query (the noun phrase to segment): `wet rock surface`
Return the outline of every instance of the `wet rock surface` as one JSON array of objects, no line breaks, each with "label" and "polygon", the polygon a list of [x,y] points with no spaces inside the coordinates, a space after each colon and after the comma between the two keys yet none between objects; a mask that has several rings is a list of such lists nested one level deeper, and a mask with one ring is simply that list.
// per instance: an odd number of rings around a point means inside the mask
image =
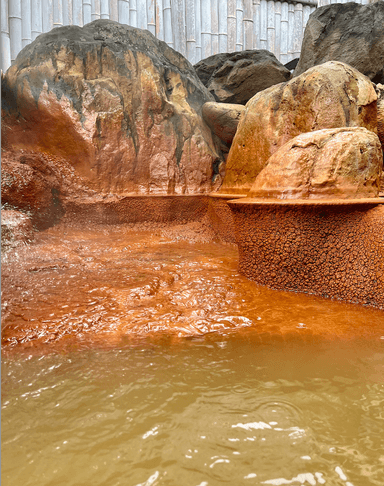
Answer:
[{"label": "wet rock surface", "polygon": [[333,60],[343,62],[353,67],[371,79],[374,83],[384,83],[384,2],[380,1],[366,5],[362,5],[352,2],[345,4],[338,3],[321,7],[311,14],[306,26],[302,44],[302,48],[299,62],[294,72],[295,77],[314,66]]},{"label": "wet rock surface", "polygon": [[249,197],[267,197],[285,199],[307,198],[312,199],[354,198],[377,197],[380,190],[380,181],[383,168],[383,157],[380,142],[376,134],[363,128],[342,128],[338,129],[315,131],[299,135],[284,145],[271,156],[266,166],[257,177],[249,193]]},{"label": "wet rock surface", "polygon": [[273,85],[285,82],[290,79],[291,73],[285,66],[281,64],[273,54],[265,50],[247,50],[239,52],[217,54],[202,60],[194,66],[199,77],[203,83],[213,95],[218,102],[239,104],[243,104],[247,103],[249,99],[257,93]]},{"label": "wet rock surface", "polygon": [[284,84],[272,87],[254,96],[246,105],[246,110],[239,123],[228,157],[224,182],[219,192],[233,194],[247,194],[257,176],[264,167],[269,158],[284,144],[299,134],[318,130],[345,127],[363,127],[377,133],[377,96],[372,83],[358,71],[342,63],[336,62],[329,62],[310,69],[301,75]]},{"label": "wet rock surface", "polygon": [[55,163],[70,166],[78,183],[73,192],[69,186],[66,196],[72,198],[111,194],[176,194],[209,192],[215,184],[220,184],[220,176],[214,171],[221,157],[211,131],[201,118],[202,104],[213,99],[197,77],[192,66],[185,58],[148,32],[107,20],[97,20],[83,27],[69,26],[54,29],[40,36],[21,51],[14,64],[6,73],[2,85],[2,141],[4,150],[14,153],[25,152],[46,153]]},{"label": "wet rock surface", "polygon": [[244,105],[225,103],[206,102],[203,106],[202,114],[205,121],[216,135],[227,144],[231,144],[236,133],[237,128],[241,115],[244,113],[245,109]]},{"label": "wet rock surface", "polygon": [[19,211],[11,210],[1,210],[1,250],[5,251],[18,246],[23,243],[30,243],[34,238],[34,232],[31,220],[27,215]]}]

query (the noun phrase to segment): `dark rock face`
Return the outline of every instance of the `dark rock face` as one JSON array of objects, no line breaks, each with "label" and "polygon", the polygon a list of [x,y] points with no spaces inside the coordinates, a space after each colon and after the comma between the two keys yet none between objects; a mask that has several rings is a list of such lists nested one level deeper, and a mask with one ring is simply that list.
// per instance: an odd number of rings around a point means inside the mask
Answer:
[{"label": "dark rock face", "polygon": [[[222,160],[218,141],[201,118],[202,105],[213,98],[198,78],[192,65],[181,55],[156,38],[149,32],[107,20],[97,20],[83,27],[69,26],[58,28],[40,36],[20,52],[15,63],[6,73],[3,80],[2,131],[3,148],[10,153],[43,153],[55,166],[54,171],[59,180],[63,200],[85,197],[123,196],[133,194],[195,194],[207,193],[221,183],[217,168]],[[77,184],[67,184],[67,173]]]},{"label": "dark rock face", "polygon": [[379,0],[376,4],[361,5],[356,3],[334,4],[321,7],[311,14],[305,30],[300,59],[293,76],[300,75],[309,68],[331,60],[339,61],[348,64],[367,76],[375,83],[384,83],[384,2]]},{"label": "dark rock face", "polygon": [[213,95],[218,102],[240,104],[244,104],[257,93],[273,85],[288,81],[291,77],[290,71],[281,64],[273,54],[265,50],[248,50],[244,51],[231,53],[224,53],[211,56],[201,61],[195,65],[196,72],[203,83]]},{"label": "dark rock face", "polygon": [[203,112],[203,118],[217,136],[228,145],[231,144],[236,133],[237,127],[241,116],[245,110],[245,105],[209,102],[204,104],[202,114]]}]

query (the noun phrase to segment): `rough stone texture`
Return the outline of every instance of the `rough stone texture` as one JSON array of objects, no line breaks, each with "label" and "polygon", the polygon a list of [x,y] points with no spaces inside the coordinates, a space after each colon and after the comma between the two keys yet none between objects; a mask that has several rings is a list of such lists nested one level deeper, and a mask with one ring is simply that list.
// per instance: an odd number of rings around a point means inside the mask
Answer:
[{"label": "rough stone texture", "polygon": [[64,211],[60,201],[60,188],[61,184],[54,169],[54,165],[44,154],[24,153],[13,154],[2,152],[1,171],[2,171],[1,184],[1,193],[2,205],[7,208],[16,209],[28,213],[35,228],[40,229],[46,228],[57,222],[62,216]]},{"label": "rough stone texture", "polygon": [[292,77],[290,71],[280,63],[274,55],[268,51],[264,50],[246,50],[241,52],[223,53],[214,55],[202,60],[194,66],[199,77],[218,102],[244,104],[253,96],[257,93],[273,85],[289,80]]},{"label": "rough stone texture", "polygon": [[380,189],[380,181],[383,168],[383,156],[380,142],[376,134],[364,128],[354,127],[309,132],[299,135],[285,144],[270,157],[265,168],[257,176],[248,197],[267,197],[285,199],[358,198],[378,197]]},{"label": "rough stone texture", "polygon": [[341,300],[384,308],[384,207],[380,206],[372,209],[362,206],[294,206],[286,207],[279,205],[271,206],[235,204],[229,203],[235,218],[237,240],[239,251],[239,269],[244,275],[258,283],[275,289],[304,292]]},{"label": "rough stone texture", "polygon": [[236,133],[237,128],[241,115],[244,113],[245,109],[244,105],[224,103],[208,102],[203,105],[202,113],[204,120],[215,134],[223,141],[227,144],[231,144]]},{"label": "rough stone texture", "polygon": [[311,69],[301,75],[284,84],[272,87],[254,96],[246,106],[246,110],[241,119],[228,156],[225,179],[219,192],[231,194],[247,194],[259,172],[263,169],[270,156],[289,140],[302,133],[324,129],[360,126],[377,133],[377,96],[371,81],[356,70],[342,63],[336,62],[329,62]]},{"label": "rough stone texture", "polygon": [[351,2],[344,4],[338,3],[321,7],[311,14],[306,26],[302,44],[302,48],[299,62],[294,72],[294,76],[300,75],[309,68],[331,60],[340,61],[348,64],[367,76],[375,83],[384,83],[384,2],[380,1],[369,5],[362,5]]},{"label": "rough stone texture", "polygon": [[1,210],[1,247],[2,251],[15,247],[23,243],[28,243],[34,239],[34,233],[31,221],[27,215],[21,212],[13,210]]},{"label": "rough stone texture", "polygon": [[201,115],[202,105],[213,98],[197,77],[192,65],[181,55],[156,38],[149,32],[107,20],[97,20],[83,27],[65,26],[41,35],[21,51],[14,64],[5,74],[3,86],[2,125],[3,146],[10,151],[43,152],[74,169],[73,177],[77,179],[77,187],[70,193],[62,194],[70,199],[81,195],[174,194],[208,193],[215,183],[220,185],[220,177],[214,172],[221,159],[210,129],[203,121]]},{"label": "rough stone texture", "polygon": [[208,215],[213,229],[218,239],[222,242],[236,244],[235,230],[234,217],[227,203],[229,198],[209,197]]}]

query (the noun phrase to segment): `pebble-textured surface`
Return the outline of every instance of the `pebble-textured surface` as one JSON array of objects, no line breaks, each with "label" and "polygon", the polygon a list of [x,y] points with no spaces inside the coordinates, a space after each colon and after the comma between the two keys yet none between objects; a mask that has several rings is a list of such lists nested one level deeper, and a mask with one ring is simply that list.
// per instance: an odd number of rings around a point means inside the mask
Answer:
[{"label": "pebble-textured surface", "polygon": [[384,308],[384,206],[371,207],[362,205],[296,206],[246,204],[242,203],[228,203],[235,217],[236,237],[239,250],[239,270],[251,280],[274,289],[309,293],[325,297]]},{"label": "pebble-textured surface", "polygon": [[221,242],[236,244],[234,217],[227,203],[228,199],[232,199],[232,197],[223,198],[215,197],[211,197],[209,200],[208,213],[209,219],[215,233]]}]

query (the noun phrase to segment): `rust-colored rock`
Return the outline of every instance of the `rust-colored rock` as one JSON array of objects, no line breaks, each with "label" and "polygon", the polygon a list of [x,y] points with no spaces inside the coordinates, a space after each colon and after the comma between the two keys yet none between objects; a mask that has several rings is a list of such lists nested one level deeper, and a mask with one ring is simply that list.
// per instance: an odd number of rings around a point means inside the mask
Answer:
[{"label": "rust-colored rock", "polygon": [[354,69],[339,62],[329,62],[311,69],[301,75],[284,84],[277,85],[257,94],[247,103],[245,112],[241,119],[229,153],[224,181],[219,193],[240,194],[247,194],[257,176],[264,167],[269,157],[288,141],[302,133],[330,128],[362,126],[373,132],[377,133],[377,95],[370,80]]},{"label": "rust-colored rock", "polygon": [[34,239],[34,233],[31,220],[27,215],[19,211],[13,210],[1,210],[1,247],[2,251],[15,247],[23,243],[28,243]]},{"label": "rust-colored rock", "polygon": [[202,114],[205,121],[216,135],[227,144],[231,144],[235,135],[241,115],[245,112],[245,105],[225,103],[208,102],[203,105]]},{"label": "rust-colored rock", "polygon": [[341,300],[384,308],[384,206],[370,209],[369,205],[358,205],[346,200],[344,205],[318,205],[250,204],[240,200],[229,204],[234,214],[239,255],[239,270],[250,279],[260,284],[279,290],[303,292]]},{"label": "rust-colored rock", "polygon": [[351,199],[377,197],[380,190],[380,180],[383,167],[383,157],[380,142],[376,134],[364,128],[354,127],[352,128],[326,129],[299,135],[285,144],[270,157],[265,168],[260,172],[255,181],[248,196],[253,197],[266,197],[282,199],[319,199],[346,198]]},{"label": "rust-colored rock", "polygon": [[[71,165],[84,195],[171,194],[207,193],[211,190],[216,176],[216,185],[221,177],[214,172],[221,158],[210,129],[202,120],[201,110],[204,103],[213,99],[198,78],[191,64],[181,55],[156,38],[149,32],[107,20],[97,20],[83,27],[65,26],[41,35],[21,51],[15,62],[5,75],[3,85],[3,147],[10,151],[43,152]],[[64,194],[71,199],[80,196],[77,188],[72,194]]]},{"label": "rust-colored rock", "polygon": [[60,188],[70,182],[69,177],[64,183],[60,180],[55,169],[57,169],[49,158],[43,154],[27,153],[20,153],[15,154],[3,152],[1,164],[1,193],[2,205],[6,208],[16,209],[28,214],[34,227],[39,229],[43,229],[48,227],[60,220],[64,212],[60,198]]}]

